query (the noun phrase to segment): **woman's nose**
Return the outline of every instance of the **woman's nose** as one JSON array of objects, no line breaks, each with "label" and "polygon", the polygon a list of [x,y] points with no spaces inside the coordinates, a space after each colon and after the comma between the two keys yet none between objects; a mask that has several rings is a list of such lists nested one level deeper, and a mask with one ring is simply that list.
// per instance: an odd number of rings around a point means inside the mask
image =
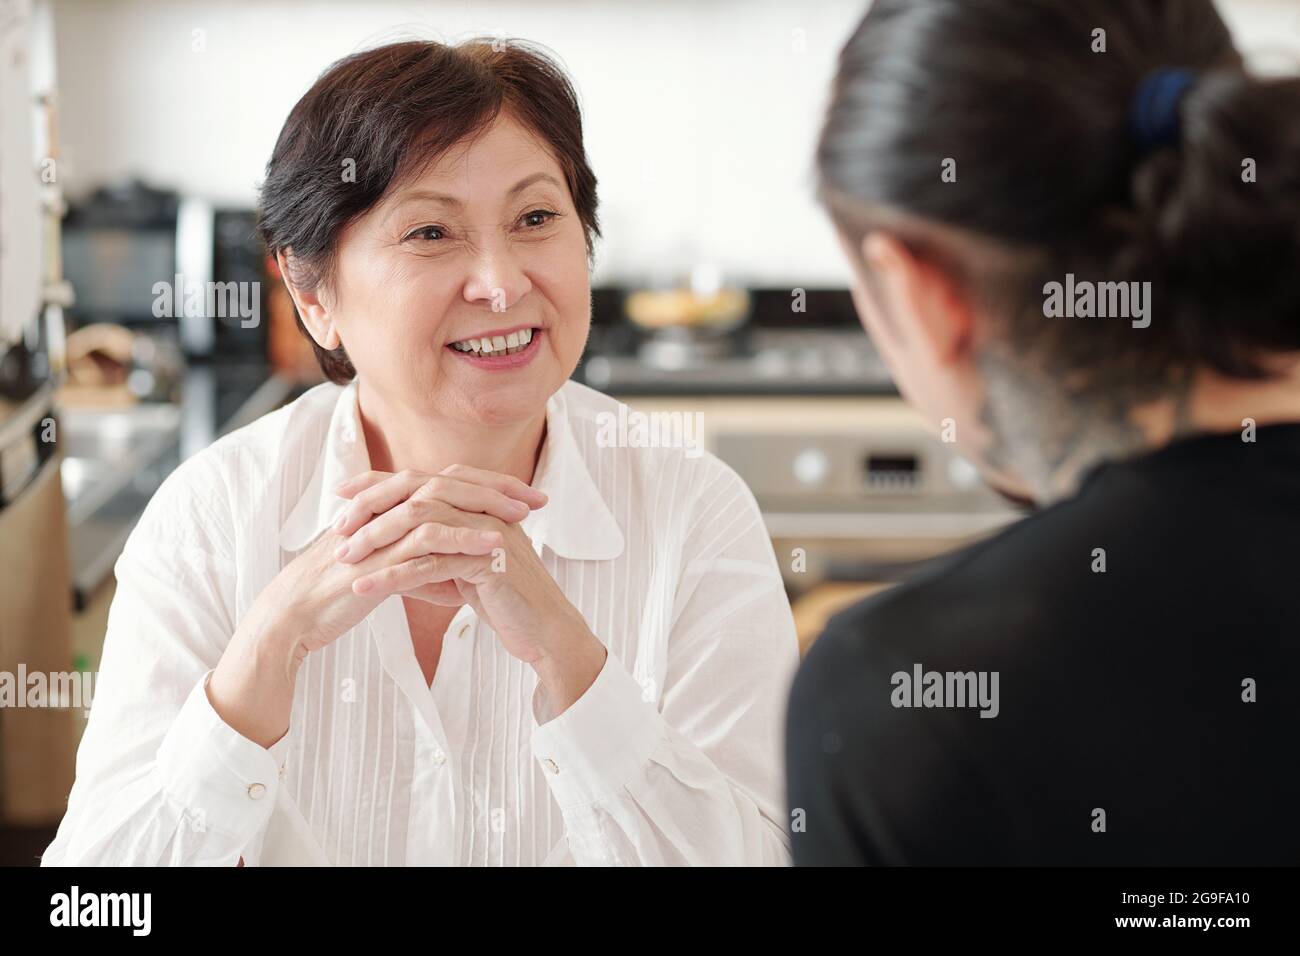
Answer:
[{"label": "woman's nose", "polygon": [[531,290],[531,281],[507,248],[484,249],[475,259],[472,270],[464,286],[464,298],[471,303],[488,305],[493,312],[504,312],[513,307]]}]

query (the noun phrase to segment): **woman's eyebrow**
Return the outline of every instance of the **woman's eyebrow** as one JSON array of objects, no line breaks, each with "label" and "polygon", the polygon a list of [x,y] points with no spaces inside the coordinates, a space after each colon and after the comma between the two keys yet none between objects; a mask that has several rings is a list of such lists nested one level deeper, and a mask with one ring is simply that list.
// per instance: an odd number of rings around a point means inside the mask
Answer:
[{"label": "woman's eyebrow", "polygon": [[[420,189],[412,189],[401,195],[397,203],[410,203],[419,200],[431,200],[436,203],[442,203],[448,206],[459,208],[464,206],[464,201],[449,193],[436,193],[432,190]],[[549,173],[533,173],[532,176],[526,176],[505,192],[508,197],[520,193],[537,182],[549,182],[553,186],[563,186],[561,182]]]},{"label": "woman's eyebrow", "polygon": [[507,196],[512,196],[532,185],[538,182],[546,182],[560,188],[562,185],[556,178],[545,172],[538,172],[526,177],[520,181],[507,192]]},{"label": "woman's eyebrow", "polygon": [[[463,208],[465,202],[454,195],[423,189],[412,189],[401,194],[398,199],[397,206],[416,201],[432,201],[441,203],[454,208]],[[521,180],[509,189],[505,195],[512,197],[530,186],[540,182],[545,182],[561,188],[563,185],[553,176],[544,172],[539,172],[530,175]]]},{"label": "woman's eyebrow", "polygon": [[416,201],[432,201],[444,204],[458,209],[464,205],[461,199],[449,194],[420,189],[414,189],[403,193],[398,198],[397,206]]}]

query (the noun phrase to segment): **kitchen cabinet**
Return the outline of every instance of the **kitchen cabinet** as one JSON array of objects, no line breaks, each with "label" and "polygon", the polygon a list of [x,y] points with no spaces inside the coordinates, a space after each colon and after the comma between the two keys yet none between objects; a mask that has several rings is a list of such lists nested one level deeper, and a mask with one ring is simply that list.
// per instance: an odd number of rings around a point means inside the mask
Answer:
[{"label": "kitchen cabinet", "polygon": [[56,823],[63,815],[75,773],[76,716],[70,708],[38,700],[29,693],[28,674],[48,685],[64,674],[75,680],[71,636],[71,590],[65,509],[59,474],[59,455],[50,456],[27,487],[0,512],[0,608],[0,669],[18,698],[0,709],[0,821],[6,825],[29,826]]}]

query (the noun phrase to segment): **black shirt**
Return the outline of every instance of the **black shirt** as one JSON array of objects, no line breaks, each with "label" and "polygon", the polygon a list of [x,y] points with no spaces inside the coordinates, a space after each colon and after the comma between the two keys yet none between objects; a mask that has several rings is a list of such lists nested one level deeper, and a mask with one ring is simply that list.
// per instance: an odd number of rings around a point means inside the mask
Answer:
[{"label": "black shirt", "polygon": [[[1259,427],[1253,443],[1236,433],[1186,439],[1141,457],[1092,469],[1076,495],[948,558],[922,577],[882,593],[834,617],[810,650],[793,686],[786,740],[792,848],[796,864],[1255,864],[1300,861],[1300,423]],[[986,705],[978,706],[981,671]]]}]

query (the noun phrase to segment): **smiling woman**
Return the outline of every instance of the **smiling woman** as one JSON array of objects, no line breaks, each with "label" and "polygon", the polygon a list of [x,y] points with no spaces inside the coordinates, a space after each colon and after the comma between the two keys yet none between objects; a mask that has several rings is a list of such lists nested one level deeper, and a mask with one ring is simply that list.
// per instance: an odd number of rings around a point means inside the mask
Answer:
[{"label": "smiling woman", "polygon": [[577,96],[549,58],[522,44],[404,42],[351,56],[328,69],[291,112],[267,168],[261,225],[328,382],[189,459],[160,489],[124,548],[92,713],[67,814],[44,864],[734,864],[786,862],[779,724],[797,656],[794,628],[772,547],[753,497],[732,470],[699,449],[602,440],[620,404],[570,380],[590,325],[589,262],[597,229],[595,179],[585,158]]}]

